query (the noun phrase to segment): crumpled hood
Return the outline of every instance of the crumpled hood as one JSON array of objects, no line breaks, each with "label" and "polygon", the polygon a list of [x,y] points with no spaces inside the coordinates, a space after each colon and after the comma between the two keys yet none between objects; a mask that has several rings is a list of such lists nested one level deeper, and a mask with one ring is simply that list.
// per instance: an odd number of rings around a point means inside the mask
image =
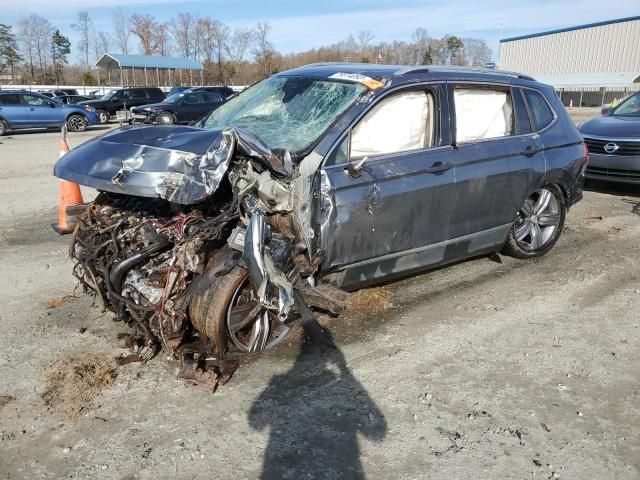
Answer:
[{"label": "crumpled hood", "polygon": [[640,139],[640,117],[610,116],[599,116],[591,119],[585,122],[580,126],[579,130],[581,134],[589,136],[590,135],[617,138],[636,138]]},{"label": "crumpled hood", "polygon": [[103,191],[153,198],[158,197],[179,204],[192,204],[200,202],[215,192],[228,170],[232,157],[236,154],[247,157],[280,177],[288,175],[288,170],[282,162],[260,139],[241,129],[229,128],[222,131],[215,131],[185,126],[171,125],[167,126],[130,126],[117,129],[89,141],[75,148],[61,158],[54,167],[54,176]]}]

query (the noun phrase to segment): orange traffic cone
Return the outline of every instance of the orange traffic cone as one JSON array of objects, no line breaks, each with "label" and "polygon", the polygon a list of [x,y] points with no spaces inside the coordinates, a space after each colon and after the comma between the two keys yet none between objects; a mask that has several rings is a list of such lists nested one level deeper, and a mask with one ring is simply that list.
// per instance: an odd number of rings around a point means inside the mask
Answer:
[{"label": "orange traffic cone", "polygon": [[[53,229],[61,235],[71,233],[75,227],[75,223],[70,222],[67,208],[84,203],[79,184],[61,179],[59,193],[59,202],[58,223],[52,225]],[[70,150],[67,141],[67,130],[65,124],[62,129],[62,137],[60,143],[60,158]]]},{"label": "orange traffic cone", "polygon": [[573,110],[573,102],[571,98],[568,108],[568,110],[571,111]]}]

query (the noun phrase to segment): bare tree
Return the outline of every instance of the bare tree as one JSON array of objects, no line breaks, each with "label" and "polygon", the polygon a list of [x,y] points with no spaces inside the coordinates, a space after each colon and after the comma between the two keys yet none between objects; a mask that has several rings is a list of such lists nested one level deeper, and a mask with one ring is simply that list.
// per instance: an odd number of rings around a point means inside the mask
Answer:
[{"label": "bare tree", "polygon": [[255,39],[253,51],[257,63],[261,66],[262,72],[265,77],[271,75],[271,66],[275,51],[273,46],[269,39],[269,33],[272,27],[268,22],[258,22],[255,29]]},{"label": "bare tree", "polygon": [[82,57],[85,69],[90,70],[89,58],[89,54],[91,42],[91,36],[93,31],[93,23],[87,11],[79,11],[77,17],[77,21],[70,26],[79,34],[79,41],[78,45],[83,57]]},{"label": "bare tree", "polygon": [[254,31],[250,29],[240,28],[236,28],[226,46],[227,54],[232,61],[240,63],[244,61],[244,58],[254,36]]},{"label": "bare tree", "polygon": [[31,14],[30,16],[20,21],[18,36],[22,50],[26,57],[29,67],[32,81],[36,81],[36,66],[38,72],[39,80],[43,82],[51,56],[51,40],[55,30],[50,22],[43,17],[36,14]]},{"label": "bare tree", "polygon": [[464,58],[467,64],[471,66],[485,66],[491,59],[491,50],[484,40],[475,38],[465,38],[462,40],[464,44],[463,52]]},{"label": "bare tree", "polygon": [[157,42],[157,32],[158,26],[155,20],[155,18],[148,14],[133,14],[131,17],[131,24],[130,31],[139,38],[142,53],[146,55],[151,55],[156,52],[158,47]]},{"label": "bare tree", "polygon": [[166,22],[160,22],[156,24],[155,42],[156,44],[156,52],[161,55],[165,56],[170,54],[171,46],[171,40],[169,32],[169,24]]},{"label": "bare tree", "polygon": [[412,35],[412,40],[414,44],[414,57],[411,62],[411,63],[419,65],[429,63],[429,55],[430,37],[429,37],[426,29],[421,27],[416,29]]},{"label": "bare tree", "polygon": [[22,52],[25,56],[25,60],[29,68],[30,78],[31,82],[35,81],[35,60],[36,56],[35,51],[36,51],[34,37],[32,33],[33,29],[32,23],[33,23],[31,18],[25,18],[20,21],[18,25],[18,41]]},{"label": "bare tree", "polygon": [[194,50],[193,45],[194,39],[194,35],[197,25],[197,19],[190,13],[179,12],[176,16],[170,20],[170,29],[178,52],[181,56],[188,57],[192,57]]},{"label": "bare tree", "polygon": [[105,31],[95,32],[95,29],[92,36],[93,38],[93,50],[96,63],[103,55],[109,51],[111,40],[107,32],[103,32]]},{"label": "bare tree", "polygon": [[113,25],[117,48],[118,47],[122,53],[127,54],[129,53],[129,42],[131,31],[131,18],[127,11],[122,7],[118,7],[113,14]]},{"label": "bare tree", "polygon": [[369,30],[360,30],[357,35],[357,40],[361,55],[364,55],[370,46],[370,42],[374,39],[374,34]]}]

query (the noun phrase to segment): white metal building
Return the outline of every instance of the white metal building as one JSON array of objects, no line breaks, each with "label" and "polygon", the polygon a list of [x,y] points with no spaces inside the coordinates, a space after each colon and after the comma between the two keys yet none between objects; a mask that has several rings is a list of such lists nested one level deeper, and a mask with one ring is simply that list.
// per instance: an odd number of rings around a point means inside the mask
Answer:
[{"label": "white metal building", "polygon": [[567,105],[570,99],[575,103],[595,105],[608,102],[625,94],[640,89],[640,16],[635,16],[539,33],[500,40],[499,68],[528,74],[545,83],[551,84],[561,93],[567,92],[563,99]]}]

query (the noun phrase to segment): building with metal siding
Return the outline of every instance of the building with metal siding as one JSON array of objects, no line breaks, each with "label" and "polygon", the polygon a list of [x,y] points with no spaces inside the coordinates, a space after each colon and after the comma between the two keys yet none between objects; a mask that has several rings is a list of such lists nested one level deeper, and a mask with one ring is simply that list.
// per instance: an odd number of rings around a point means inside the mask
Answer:
[{"label": "building with metal siding", "polygon": [[[576,98],[589,98],[588,104],[610,101],[632,91],[640,89],[640,16],[636,16],[504,39],[500,41],[499,68],[501,69],[525,73],[554,86],[560,92],[583,92],[582,95],[568,95],[565,103]],[[587,92],[598,92],[594,94],[584,95]]]}]

